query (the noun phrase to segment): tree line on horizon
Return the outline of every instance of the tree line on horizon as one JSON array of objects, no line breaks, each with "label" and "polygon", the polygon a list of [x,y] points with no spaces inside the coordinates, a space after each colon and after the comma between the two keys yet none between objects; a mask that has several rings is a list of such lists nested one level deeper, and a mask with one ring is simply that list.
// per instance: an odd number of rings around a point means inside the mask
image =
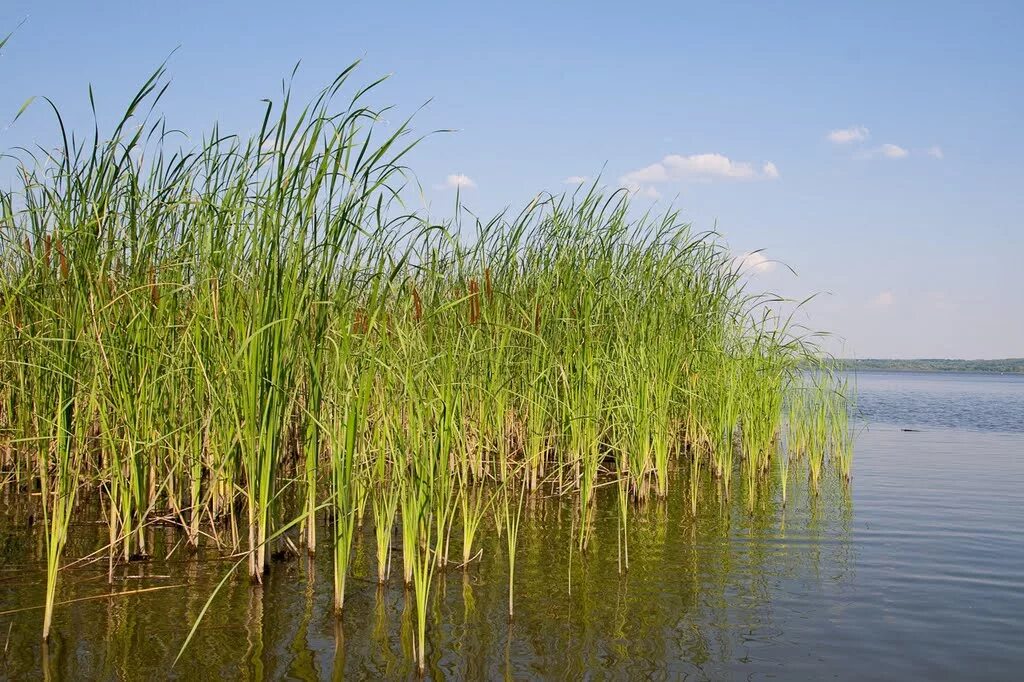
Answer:
[{"label": "tree line on horizon", "polygon": [[972,372],[1024,374],[1024,358],[989,359],[985,360],[939,359],[870,359],[844,359],[838,362],[846,369],[855,370],[923,371],[928,372]]}]

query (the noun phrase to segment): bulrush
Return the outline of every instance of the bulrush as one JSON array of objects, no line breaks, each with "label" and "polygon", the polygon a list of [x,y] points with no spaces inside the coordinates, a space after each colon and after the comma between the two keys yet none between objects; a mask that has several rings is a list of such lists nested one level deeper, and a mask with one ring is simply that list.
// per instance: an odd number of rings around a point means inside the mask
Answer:
[{"label": "bulrush", "polygon": [[479,287],[476,279],[470,279],[468,286],[469,312],[469,321],[470,325],[476,325],[480,320],[480,312]]},{"label": "bulrush", "polygon": [[365,309],[361,308],[357,308],[354,312],[353,322],[351,326],[351,332],[354,334],[362,335],[367,333],[368,327],[368,320]]},{"label": "bulrush", "polygon": [[55,241],[54,247],[59,257],[60,272],[62,279],[66,280],[69,279],[70,273],[70,269],[69,262],[62,244],[61,238],[58,236]]},{"label": "bulrush", "polygon": [[[668,212],[660,217],[632,210],[624,190],[548,197],[484,223],[437,222],[404,213],[393,199],[413,185],[403,177],[408,126],[381,128],[347,70],[305,108],[267,106],[258,132],[249,139],[217,131],[184,157],[162,137],[137,136],[164,89],[162,71],[153,74],[107,139],[89,134],[92,147],[62,150],[57,169],[24,159],[17,198],[0,195],[8,241],[26,249],[0,249],[0,310],[6,323],[0,325],[1,449],[14,464],[2,473],[23,491],[39,485],[47,548],[46,629],[51,625],[64,549],[76,546],[75,493],[82,486],[100,497],[110,538],[108,578],[119,564],[154,548],[147,530],[170,523],[193,548],[237,557],[257,584],[300,532],[312,551],[317,520],[331,520],[321,548],[334,558],[334,609],[343,609],[351,566],[365,548],[356,532],[367,508],[375,525],[377,581],[389,582],[392,555],[400,556],[410,604],[415,610],[415,656],[421,672],[426,662],[432,578],[460,554],[464,566],[499,544],[507,562],[509,610],[512,615],[517,547],[546,540],[520,535],[520,519],[536,498],[561,496],[574,504],[573,542],[586,552],[612,551],[608,542],[590,542],[597,507],[612,498],[619,525],[620,571],[629,566],[628,534],[635,504],[688,476],[686,513],[721,513],[734,471],[748,490],[774,495],[772,472],[800,468],[816,490],[833,466],[843,479],[852,473],[847,394],[827,357],[777,319],[757,314],[771,298],[748,291],[727,247]],[[126,164],[147,138],[147,162]],[[714,472],[717,492],[695,492]],[[80,226],[66,245],[57,235],[69,225]],[[504,542],[487,542],[479,536],[497,532]],[[780,439],[791,456],[780,462]]]},{"label": "bulrush", "polygon": [[423,312],[422,308],[422,304],[418,290],[413,284],[412,293],[414,312],[414,319],[417,323],[421,321]]},{"label": "bulrush", "polygon": [[160,289],[157,281],[156,268],[151,265],[149,272],[149,280],[150,300],[153,308],[158,308],[160,301]]}]

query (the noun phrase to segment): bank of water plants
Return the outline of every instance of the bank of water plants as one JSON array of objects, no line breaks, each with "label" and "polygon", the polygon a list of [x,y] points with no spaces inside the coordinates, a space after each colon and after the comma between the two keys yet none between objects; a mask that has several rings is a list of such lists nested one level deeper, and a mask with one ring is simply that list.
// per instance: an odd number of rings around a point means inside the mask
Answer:
[{"label": "bank of water plants", "polygon": [[[620,518],[619,568],[628,571],[630,507],[680,486],[693,512],[731,496],[738,480],[751,492],[775,475],[807,477],[815,488],[830,463],[850,477],[847,398],[830,365],[779,311],[786,303],[754,291],[717,234],[696,232],[675,210],[641,213],[625,191],[588,186],[566,195],[540,194],[523,208],[481,220],[460,207],[442,222],[409,207],[417,185],[405,159],[417,140],[408,124],[368,104],[377,86],[353,87],[350,67],[306,106],[295,106],[288,92],[260,112],[258,133],[242,138],[217,129],[189,144],[153,112],[164,90],[165,74],[156,72],[111,131],[71,132],[54,109],[56,145],[15,152],[16,184],[0,198],[0,444],[4,483],[39,498],[47,545],[44,639],[48,637],[69,528],[83,499],[98,500],[110,539],[102,554],[111,567],[148,556],[145,528],[157,520],[177,526],[185,544],[235,555],[253,583],[263,582],[272,555],[325,551],[333,556],[334,607],[342,618],[355,528],[373,524],[379,583],[404,583],[416,615],[415,656],[423,669],[430,587],[440,572],[474,569],[480,533],[503,534],[509,569],[509,617],[514,615],[515,560],[521,511],[530,496],[560,496],[574,511],[574,552],[586,562],[598,487],[614,485]],[[701,476],[717,480],[718,499],[697,497]]]}]

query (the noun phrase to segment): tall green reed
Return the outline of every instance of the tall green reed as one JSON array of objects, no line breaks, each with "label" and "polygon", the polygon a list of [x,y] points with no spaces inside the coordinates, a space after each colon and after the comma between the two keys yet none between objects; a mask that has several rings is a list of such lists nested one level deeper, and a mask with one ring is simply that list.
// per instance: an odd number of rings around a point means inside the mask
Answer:
[{"label": "tall green reed", "polygon": [[571,498],[579,515],[574,545],[589,550],[600,485],[615,482],[620,526],[620,571],[627,568],[631,506],[667,494],[678,470],[686,474],[691,513],[719,501],[698,497],[702,475],[716,475],[726,497],[738,472],[752,501],[779,457],[783,473],[801,461],[816,488],[828,460],[850,476],[848,389],[811,342],[767,309],[779,299],[751,294],[718,235],[696,232],[674,211],[638,214],[625,191],[603,191],[597,184],[563,196],[539,195],[520,211],[480,220],[457,206],[452,219],[437,221],[408,210],[412,176],[401,164],[411,144],[407,123],[383,128],[383,108],[370,106],[379,82],[353,90],[349,67],[306,106],[296,106],[287,87],[279,104],[267,102],[257,133],[247,140],[213,129],[195,149],[180,149],[156,110],[166,84],[162,69],[146,82],[111,133],[78,140],[62,129],[63,150],[20,159],[21,187],[0,197],[0,346],[2,467],[10,481],[43,489],[51,572],[46,598],[51,605],[76,493],[95,484],[108,518],[111,566],[148,551],[143,529],[167,509],[189,544],[243,553],[250,579],[262,582],[272,545],[297,528],[309,552],[318,551],[317,514],[325,508],[330,519],[336,609],[342,610],[354,533],[368,503],[374,527],[378,581],[388,582],[394,532],[400,535],[403,577],[416,607],[416,660],[425,665],[426,612],[433,576],[447,568],[452,534],[461,530],[462,566],[479,556],[479,533],[494,529],[508,545],[511,616],[520,512],[529,494]]}]

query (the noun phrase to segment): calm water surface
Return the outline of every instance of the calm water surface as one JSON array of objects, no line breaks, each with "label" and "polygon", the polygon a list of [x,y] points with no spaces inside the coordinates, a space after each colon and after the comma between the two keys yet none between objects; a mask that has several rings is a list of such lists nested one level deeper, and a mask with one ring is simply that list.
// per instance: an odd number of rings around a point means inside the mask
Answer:
[{"label": "calm water surface", "polygon": [[[682,477],[668,501],[633,511],[629,538],[630,570],[620,578],[613,500],[607,492],[589,555],[569,554],[573,510],[556,500],[534,500],[525,511],[516,574],[516,619],[507,621],[507,568],[500,542],[485,543],[483,560],[468,571],[454,570],[437,580],[428,623],[430,677],[441,679],[549,678],[780,679],[1018,679],[1024,666],[1024,377],[864,373],[857,375],[860,416],[853,484],[847,489],[832,480],[819,497],[809,496],[801,476],[790,482],[789,504],[781,506],[777,489],[751,500],[738,482],[731,501],[718,504],[712,482],[702,484],[702,512],[692,520]],[[170,667],[185,636],[228,563],[188,559],[170,531],[154,530],[153,543],[169,559],[120,568],[118,590],[188,585],[113,599],[88,599],[107,592],[105,564],[82,565],[66,571],[60,599],[86,599],[57,607],[54,638],[44,650],[39,641],[41,610],[0,614],[0,679],[220,679],[411,678],[412,610],[400,587],[375,588],[372,531],[356,540],[356,568],[341,621],[331,614],[331,568],[328,556],[276,564],[264,589],[254,591],[244,580],[230,581],[213,602],[195,640],[176,665]],[[42,535],[28,528],[25,506],[11,503],[0,520],[0,613],[35,606],[42,601]],[[68,556],[82,556],[104,538],[105,527],[78,525]]]}]

